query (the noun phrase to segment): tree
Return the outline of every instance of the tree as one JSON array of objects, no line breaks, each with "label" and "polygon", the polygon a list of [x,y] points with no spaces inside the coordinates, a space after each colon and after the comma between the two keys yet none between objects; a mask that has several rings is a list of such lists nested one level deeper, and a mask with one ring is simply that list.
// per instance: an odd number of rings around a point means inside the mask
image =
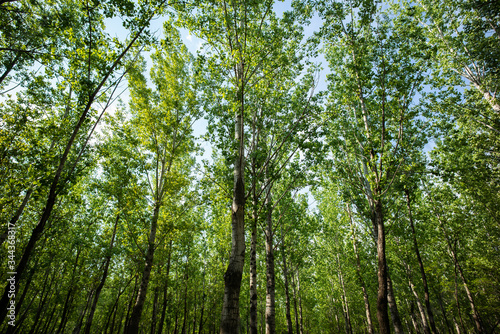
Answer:
[{"label": "tree", "polygon": [[387,199],[392,192],[394,179],[401,173],[400,166],[406,157],[404,149],[410,146],[423,147],[423,138],[417,134],[417,129],[423,125],[418,119],[419,110],[410,106],[417,91],[421,90],[425,65],[422,60],[426,55],[419,36],[405,36],[403,26],[405,22],[391,21],[378,8],[377,4],[369,2],[357,7],[351,2],[319,5],[320,14],[329,24],[323,25],[322,34],[326,44],[327,56],[331,69],[328,121],[331,130],[328,141],[334,156],[333,167],[344,181],[347,194],[359,201],[361,195],[367,202],[358,204],[358,211],[363,212],[371,219],[377,246],[378,276],[377,316],[381,333],[390,333],[388,311],[388,273],[386,255],[386,237],[384,216],[387,212]]}]

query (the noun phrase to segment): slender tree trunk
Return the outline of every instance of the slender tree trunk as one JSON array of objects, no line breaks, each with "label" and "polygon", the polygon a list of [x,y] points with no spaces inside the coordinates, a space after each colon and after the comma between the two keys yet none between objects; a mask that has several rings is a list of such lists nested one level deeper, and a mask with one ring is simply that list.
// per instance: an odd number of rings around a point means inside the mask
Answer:
[{"label": "slender tree trunk", "polygon": [[123,294],[130,283],[132,281],[133,277],[131,277],[129,281],[126,284],[121,291],[119,291],[115,301],[112,306],[111,309],[110,313],[108,317],[104,328],[103,333],[107,333],[107,329],[112,318],[112,324],[110,332],[113,333],[114,322],[118,307],[118,305],[121,295]]},{"label": "slender tree trunk", "polygon": [[239,86],[237,99],[239,104],[239,109],[235,114],[235,141],[237,148],[235,156],[233,190],[233,201],[231,209],[232,225],[232,234],[231,253],[228,266],[224,276],[224,281],[225,285],[221,321],[220,334],[239,334],[240,330],[239,299],[245,256],[245,234],[244,227],[245,205],[245,194],[244,173],[245,169],[244,154],[244,82],[243,77],[245,68],[240,62],[236,75]]},{"label": "slender tree trunk", "polygon": [[157,285],[154,290],[153,309],[151,322],[150,333],[152,334],[156,333],[157,316],[158,310],[159,289],[159,288]]},{"label": "slender tree trunk", "polygon": [[142,274],[142,278],[136,301],[131,314],[129,323],[125,330],[125,334],[137,334],[139,331],[139,326],[144,305],[146,298],[147,290],[150,278],[151,271],[153,263],[155,247],[155,240],[157,229],[160,206],[160,202],[156,202],[154,206],[154,210],[151,224],[151,228],[149,237],[144,269]]},{"label": "slender tree trunk", "polygon": [[304,334],[303,319],[303,312],[301,299],[300,290],[300,281],[298,268],[296,273],[297,275],[297,294],[299,305],[300,329],[300,333],[299,331],[296,333]]},{"label": "slender tree trunk", "polygon": [[205,300],[206,298],[205,290],[205,286],[203,286],[203,290],[201,302],[201,307],[199,324],[198,329],[198,334],[201,334],[203,329],[204,319]]},{"label": "slender tree trunk", "polygon": [[375,224],[377,228],[376,232],[377,238],[377,247],[378,269],[378,283],[377,306],[377,317],[379,324],[380,334],[390,334],[390,325],[388,311],[388,306],[387,265],[385,250],[385,232],[383,216],[383,211],[381,199],[375,200]]},{"label": "slender tree trunk", "polygon": [[[485,333],[479,313],[476,307],[474,302],[473,297],[468,287],[467,281],[464,276],[462,268],[459,263],[457,255],[442,221],[441,220],[441,216],[436,211],[436,215],[445,238],[447,243],[448,249],[454,262],[455,268],[455,278],[457,275],[457,268],[463,283],[469,302],[471,306],[472,313],[476,328],[479,334]],[[455,295],[458,306],[458,294],[456,286],[455,288]],[[459,313],[460,316],[460,310]]]},{"label": "slender tree trunk", "polygon": [[275,285],[274,256],[273,237],[272,214],[271,186],[269,184],[268,187],[266,202],[267,210],[266,222],[267,222],[265,235],[266,239],[265,245],[266,249],[266,309],[265,313],[266,321],[266,334],[275,334]]},{"label": "slender tree trunk", "polygon": [[[345,321],[345,328],[346,334],[352,334],[352,329],[349,310],[346,293],[346,292],[342,270],[342,268],[340,262],[339,254],[337,252],[336,257],[338,269],[338,275],[340,284],[342,288],[342,305]],[[333,281],[332,284],[333,286]]]},{"label": "slender tree trunk", "polygon": [[83,324],[83,320],[85,317],[85,315],[90,305],[95,291],[94,290],[90,290],[88,294],[87,300],[84,307],[82,309],[76,325],[73,331],[73,334],[79,334],[81,330],[81,328]]},{"label": "slender tree trunk", "polygon": [[[286,249],[284,241],[283,227],[281,225],[282,243],[282,249],[283,267],[284,283],[285,287],[286,307],[287,330],[287,334],[293,334],[293,326],[291,318],[291,304],[290,297],[288,271],[286,259]],[[372,334],[374,333],[369,333]]]},{"label": "slender tree trunk", "polygon": [[295,279],[294,274],[292,274],[292,286],[294,297],[294,307],[295,323],[296,333],[299,334],[300,332],[299,321],[298,310],[297,301],[298,297],[296,289],[296,284],[294,283]]},{"label": "slender tree trunk", "polygon": [[188,308],[187,301],[188,283],[187,264],[185,271],[186,269],[184,280],[185,289],[184,294],[184,305],[183,320],[183,324],[181,332],[182,334],[186,334],[186,330],[187,316]]},{"label": "slender tree trunk", "polygon": [[352,235],[354,252],[356,257],[356,269],[359,282],[362,288],[363,295],[366,315],[367,325],[369,334],[374,334],[374,328],[372,320],[369,299],[367,292],[365,283],[362,274],[362,270],[359,255],[357,248],[356,229],[352,219],[352,215],[349,204],[347,204],[347,209],[350,220],[351,227],[353,232]]},{"label": "slender tree trunk", "polygon": [[165,277],[165,284],[163,288],[163,300],[162,313],[158,330],[158,334],[162,334],[163,330],[164,323],[166,315],[166,311],[168,303],[168,289],[169,277],[171,262],[172,244],[172,240],[170,240],[169,245],[169,250],[167,264],[167,271]]},{"label": "slender tree trunk", "polygon": [[54,278],[48,285],[48,281],[50,274],[50,268],[47,272],[43,285],[42,291],[40,297],[40,304],[39,304],[37,312],[34,318],[34,323],[30,330],[29,334],[33,334],[34,333],[36,328],[39,324],[39,319],[41,315],[50,292]]},{"label": "slender tree trunk", "polygon": [[106,255],[103,272],[101,280],[96,290],[90,311],[87,320],[84,332],[86,334],[90,334],[94,313],[96,309],[99,298],[101,291],[105,284],[107,277],[110,263],[111,259],[111,252],[113,248],[115,239],[117,226],[119,221],[119,214],[117,214],[109,247],[109,254]]},{"label": "slender tree trunk", "polygon": [[387,276],[388,294],[388,302],[391,315],[393,322],[394,329],[396,334],[403,334],[404,332],[401,321],[396,301],[393,288],[392,281],[389,275]]},{"label": "slender tree trunk", "polygon": [[415,313],[414,301],[411,302],[410,311],[410,315],[413,327],[414,327],[416,333],[420,333],[419,326],[416,318]]},{"label": "slender tree trunk", "polygon": [[434,293],[437,297],[437,300],[439,304],[441,312],[449,334],[453,334],[453,329],[450,324],[448,319],[446,310],[445,310],[443,302],[441,296],[441,295],[434,287]]},{"label": "slender tree trunk", "polygon": [[[30,188],[26,193],[20,206],[16,211],[14,215],[11,219],[8,225],[8,227],[13,228],[22,214],[26,206],[33,191],[33,188]],[[8,235],[8,228],[7,231],[1,235],[0,236],[0,246],[2,246]]]},{"label": "slender tree trunk", "polygon": [[452,256],[454,263],[462,281],[466,292],[467,297],[471,306],[472,313],[476,328],[479,334],[485,333],[480,316],[475,304],[472,294],[469,289],[468,284],[462,269],[459,262],[455,251],[450,242],[448,238],[447,239],[448,243],[448,247]]},{"label": "slender tree trunk", "polygon": [[[257,233],[257,209],[256,186],[254,184],[252,194],[252,215],[251,238],[250,261],[250,318],[250,334],[257,334],[257,304],[258,300],[257,293],[257,267],[256,263]],[[253,164],[252,168],[254,173],[255,169],[255,165]],[[255,176],[255,173],[252,174]]]},{"label": "slender tree trunk", "polygon": [[431,306],[428,286],[427,279],[422,259],[420,253],[416,236],[415,226],[414,225],[411,207],[410,195],[408,190],[405,190],[406,195],[409,218],[412,231],[413,241],[415,251],[420,270],[423,285],[424,289],[424,299],[429,320],[430,330],[431,328],[432,333],[437,333],[437,329],[436,329],[434,317]]},{"label": "slender tree trunk", "polygon": [[409,279],[409,283],[410,289],[414,296],[416,301],[420,316],[423,325],[424,333],[426,334],[430,334],[430,330],[425,313],[423,306],[420,301],[420,299],[415,289],[415,287],[411,280],[412,279]]}]

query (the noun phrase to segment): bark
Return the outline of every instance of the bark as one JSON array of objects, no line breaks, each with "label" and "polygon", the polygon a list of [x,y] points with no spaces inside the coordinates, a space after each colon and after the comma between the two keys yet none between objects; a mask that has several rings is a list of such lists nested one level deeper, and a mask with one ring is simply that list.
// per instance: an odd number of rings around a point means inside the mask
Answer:
[{"label": "bark", "polygon": [[404,332],[399,313],[395,297],[392,282],[388,274],[387,276],[388,296],[388,300],[389,308],[391,313],[392,321],[394,326],[394,330],[396,334],[403,334]]},{"label": "bark", "polygon": [[[463,283],[466,293],[468,299],[471,306],[472,314],[475,324],[477,330],[479,334],[485,333],[480,316],[475,304],[472,294],[469,289],[467,281],[463,272],[463,270],[459,263],[457,255],[454,247],[453,246],[449,236],[446,230],[439,214],[437,212],[436,215],[437,217],[446,240],[449,252],[454,262],[455,268],[455,277],[457,269]],[[455,291],[457,303],[458,306],[458,300],[457,291]]]},{"label": "bark", "polygon": [[92,291],[89,291],[86,303],[85,302],[85,307],[82,308],[78,321],[73,331],[73,334],[77,334],[80,333],[82,325],[83,325],[83,320],[85,317],[85,315],[91,303],[93,295],[94,295],[94,290],[90,290]]},{"label": "bark", "polygon": [[296,333],[298,334],[300,333],[299,322],[298,310],[297,301],[298,298],[297,297],[296,284],[294,284],[294,276],[292,273],[292,285],[294,297],[294,307],[295,323]]},{"label": "bark", "polygon": [[154,208],[149,238],[148,241],[148,247],[145,262],[145,266],[142,274],[142,278],[138,293],[137,298],[131,313],[129,323],[125,330],[125,334],[137,334],[139,330],[139,325],[147,293],[154,256],[156,235],[159,215],[160,203],[156,201]]},{"label": "bark", "polygon": [[452,255],[456,269],[458,269],[458,272],[461,279],[466,292],[467,297],[471,306],[472,314],[475,324],[477,330],[479,334],[485,333],[479,313],[477,309],[474,301],[473,296],[470,290],[462,268],[458,260],[458,258],[454,249],[451,245],[448,238],[447,238],[449,250]]},{"label": "bark", "polygon": [[[154,290],[153,310],[152,315],[151,325],[150,332],[151,334],[155,334],[156,330],[157,317],[158,309],[159,288],[157,285]],[[161,273],[159,270],[158,272],[159,276]]]},{"label": "bark", "polygon": [[345,321],[345,328],[346,334],[352,334],[352,327],[350,317],[349,309],[347,299],[345,286],[344,281],[341,264],[340,263],[339,255],[337,252],[336,256],[338,268],[338,273],[339,279],[342,289],[342,304]]},{"label": "bark", "polygon": [[291,318],[291,313],[290,297],[288,271],[286,259],[286,248],[284,242],[284,240],[283,229],[281,225],[281,232],[283,240],[282,245],[283,268],[284,282],[285,287],[286,307],[287,330],[287,334],[293,334],[293,326]]},{"label": "bark", "polygon": [[[257,294],[257,273],[256,256],[257,234],[257,221],[258,217],[257,208],[257,202],[255,185],[254,184],[252,203],[253,206],[252,211],[251,241],[250,258],[250,315],[249,334],[257,334],[257,303],[258,299]],[[255,164],[252,164],[253,171],[255,171]],[[255,173],[252,174],[255,176]]]},{"label": "bark", "polygon": [[453,334],[453,330],[449,323],[446,310],[445,310],[443,302],[441,297],[439,293],[434,290],[434,292],[437,297],[437,298],[443,318],[447,327],[448,332],[449,334]]},{"label": "bark", "polygon": [[424,333],[426,334],[430,334],[430,330],[422,303],[421,304],[420,299],[415,289],[413,282],[409,278],[409,283],[410,289],[414,296],[416,301],[420,316],[423,325]]},{"label": "bark", "polygon": [[500,104],[498,103],[496,98],[487,90],[483,89],[480,85],[475,82],[477,81],[472,81],[475,88],[482,94],[484,98],[490,105],[495,112],[500,113]]},{"label": "bark", "polygon": [[362,288],[364,302],[366,315],[367,325],[369,334],[374,334],[374,326],[372,320],[369,299],[367,292],[365,283],[362,274],[362,270],[359,255],[357,248],[356,230],[352,219],[352,215],[349,204],[347,204],[347,209],[350,220],[350,223],[353,230],[353,234],[352,235],[354,252],[356,257],[356,266],[357,276],[360,284]]},{"label": "bark", "polygon": [[418,261],[423,285],[424,289],[424,299],[427,312],[429,319],[430,330],[434,333],[437,333],[437,331],[430,301],[429,291],[427,281],[427,279],[423,263],[421,257],[417,240],[415,228],[412,215],[411,206],[410,196],[408,190],[405,190],[406,195],[409,218],[412,231],[413,241],[415,253]]},{"label": "bark", "polygon": [[[39,320],[42,313],[45,308],[44,307],[51,290],[52,285],[55,281],[54,276],[52,279],[50,283],[51,284],[48,284],[48,280],[50,275],[50,270],[48,270],[43,284],[43,288],[41,294],[41,298],[36,315],[34,318],[34,323],[30,330],[29,334],[33,334],[38,326],[39,324]],[[8,327],[12,328],[12,325]]]},{"label": "bark", "polygon": [[299,272],[297,269],[297,295],[299,304],[299,308],[300,326],[300,332],[298,331],[297,333],[303,334],[304,333],[303,320],[303,312],[301,299],[300,292],[300,283]]},{"label": "bark", "polygon": [[244,173],[245,168],[244,157],[244,126],[243,122],[244,106],[244,87],[243,80],[244,68],[242,63],[238,64],[237,79],[240,85],[238,93],[238,100],[240,107],[235,116],[235,141],[237,148],[235,155],[233,189],[233,200],[231,209],[232,225],[232,234],[231,253],[228,266],[224,276],[224,292],[220,331],[221,334],[240,334],[239,299],[245,256],[245,235],[244,226],[245,204],[246,199],[245,196]]},{"label": "bark", "polygon": [[266,239],[265,245],[266,249],[266,309],[265,313],[266,321],[266,334],[273,334],[276,332],[275,327],[275,282],[274,259],[273,234],[272,217],[272,203],[270,189],[270,184],[268,189],[266,201],[266,205],[268,209],[266,219],[267,224],[265,233]]},{"label": "bark", "polygon": [[109,267],[111,259],[111,252],[113,248],[116,234],[116,231],[119,220],[120,215],[117,214],[109,247],[109,254],[106,255],[103,272],[100,282],[96,289],[96,290],[87,320],[84,332],[86,334],[90,334],[93,318],[97,305],[101,291],[105,284],[108,274]]},{"label": "bark", "polygon": [[69,308],[70,306],[70,301],[73,293],[75,289],[75,284],[74,280],[78,263],[79,256],[81,252],[81,248],[77,249],[77,254],[75,260],[71,277],[71,282],[66,296],[62,314],[60,324],[58,328],[57,333],[61,333],[64,332],[64,329],[67,321]]},{"label": "bark", "polygon": [[133,278],[132,276],[122,289],[123,290],[119,291],[115,301],[111,309],[110,313],[108,317],[104,328],[103,333],[107,333],[107,329],[112,318],[112,324],[110,332],[113,333],[113,331],[114,323],[118,307],[118,304],[121,296],[125,291],[128,286],[131,282]]},{"label": "bark", "polygon": [[198,329],[198,334],[201,334],[202,332],[204,321],[204,316],[205,302],[206,296],[205,291],[205,287],[204,285],[203,290],[201,302],[201,311]]},{"label": "bark", "polygon": [[[8,225],[10,228],[15,227],[16,224],[18,220],[22,214],[24,210],[33,191],[33,188],[30,188],[26,193],[20,206],[16,211],[14,215],[10,221]],[[2,246],[8,236],[8,230],[0,236],[0,246]]]},{"label": "bark", "polygon": [[387,276],[388,278],[387,269],[387,264],[385,250],[385,234],[382,203],[380,199],[375,201],[374,216],[374,221],[377,228],[376,232],[377,238],[378,278],[377,308],[377,317],[379,324],[380,334],[390,334],[390,325],[388,311],[388,296]]},{"label": "bark", "polygon": [[172,244],[172,240],[170,240],[169,245],[169,250],[167,264],[167,271],[165,277],[165,283],[163,289],[163,300],[162,313],[158,330],[158,333],[160,334],[163,332],[163,328],[166,315],[166,311],[168,303],[168,289],[169,277],[171,262]]}]

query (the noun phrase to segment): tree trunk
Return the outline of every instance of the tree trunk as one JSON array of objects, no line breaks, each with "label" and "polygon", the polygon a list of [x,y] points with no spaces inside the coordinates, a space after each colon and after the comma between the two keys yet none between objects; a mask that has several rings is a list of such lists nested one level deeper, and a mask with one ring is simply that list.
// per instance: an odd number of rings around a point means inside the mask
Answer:
[{"label": "tree trunk", "polygon": [[[250,334],[257,334],[257,268],[256,262],[257,234],[257,210],[256,185],[254,184],[252,193],[252,215],[251,238],[250,261],[250,325],[249,323]],[[253,164],[252,168],[254,173],[255,165]],[[255,173],[252,174],[255,176]]]},{"label": "tree trunk", "polygon": [[409,283],[410,289],[414,296],[416,301],[420,316],[423,325],[424,333],[426,334],[430,334],[430,330],[425,313],[423,306],[420,301],[419,297],[415,289],[415,287],[411,280],[412,279],[409,279]]},{"label": "tree trunk", "polygon": [[446,236],[448,243],[448,247],[452,256],[456,268],[462,280],[466,293],[468,299],[471,306],[472,313],[476,328],[479,334],[485,333],[480,316],[475,304],[472,294],[469,289],[467,281],[464,274],[457,257],[456,253],[449,240]]},{"label": "tree trunk", "polygon": [[271,199],[270,184],[268,188],[266,200],[267,211],[266,222],[267,222],[265,235],[266,239],[265,245],[266,249],[266,309],[265,313],[266,321],[266,334],[275,334],[275,282],[274,259],[273,234],[272,217],[272,203]]},{"label": "tree trunk", "polygon": [[298,268],[296,273],[297,275],[297,295],[299,304],[299,308],[300,326],[300,333],[299,331],[296,333],[304,334],[303,319],[303,312],[301,299],[300,292],[300,282],[299,273]]},{"label": "tree trunk", "polygon": [[[338,275],[340,284],[342,288],[342,296],[341,294],[342,301],[342,305],[345,323],[345,330],[346,334],[352,334],[352,329],[349,310],[347,299],[346,292],[343,275],[338,252],[337,251],[336,257],[338,269]],[[333,287],[333,283],[332,281],[332,285]]]},{"label": "tree trunk", "polygon": [[68,317],[67,317],[70,305],[70,301],[75,288],[75,284],[74,280],[78,263],[79,256],[81,252],[81,248],[78,248],[72,273],[71,278],[70,286],[67,293],[64,305],[59,327],[58,328],[57,333],[61,333],[65,331],[64,330],[66,323]]},{"label": "tree trunk", "polygon": [[17,222],[25,208],[31,195],[33,191],[33,188],[30,188],[26,193],[20,206],[16,211],[14,215],[8,224],[7,231],[0,236],[0,245],[1,247],[7,238],[9,228],[14,228]]},{"label": "tree trunk", "polygon": [[401,321],[394,293],[392,282],[389,275],[387,275],[388,297],[388,302],[394,327],[394,330],[396,334],[403,334],[404,332]]},{"label": "tree trunk", "polygon": [[380,334],[390,334],[390,325],[388,311],[388,307],[387,266],[385,250],[385,235],[382,203],[380,198],[375,203],[374,221],[377,228],[376,232],[377,238],[377,247],[378,269],[378,283],[377,306],[377,317],[379,324]]},{"label": "tree trunk", "polygon": [[362,288],[363,295],[366,315],[367,325],[369,334],[374,334],[374,328],[372,320],[369,299],[366,288],[364,280],[362,274],[362,270],[360,262],[359,254],[357,248],[356,229],[352,219],[352,215],[349,204],[347,204],[347,209],[353,234],[352,235],[354,252],[356,257],[356,269],[359,282]]},{"label": "tree trunk", "polygon": [[145,301],[154,257],[155,245],[155,240],[157,229],[160,206],[160,202],[155,202],[150,233],[148,241],[148,246],[142,278],[136,301],[131,314],[129,323],[125,330],[125,334],[137,334],[139,331],[139,325]]},{"label": "tree trunk", "polygon": [[244,227],[245,205],[246,200],[245,195],[244,172],[245,168],[244,157],[244,126],[243,122],[244,112],[244,83],[243,79],[244,71],[244,66],[240,62],[236,75],[239,86],[237,99],[239,104],[239,109],[235,114],[235,142],[237,149],[235,154],[233,189],[233,200],[231,209],[232,225],[232,234],[231,253],[228,266],[224,276],[224,292],[220,332],[222,334],[240,334],[239,299],[245,256],[245,234]]},{"label": "tree trunk", "polygon": [[[284,241],[283,227],[281,225],[282,243],[282,249],[283,267],[284,283],[285,287],[286,305],[287,332],[289,334],[293,334],[293,326],[291,318],[291,311],[289,286],[288,271],[286,259],[286,249]],[[369,333],[372,334],[374,333]]]},{"label": "tree trunk", "polygon": [[117,215],[113,229],[113,232],[109,247],[109,254],[106,255],[103,272],[101,280],[96,290],[90,311],[87,320],[84,332],[86,334],[90,334],[91,327],[95,310],[99,299],[100,293],[104,285],[107,278],[110,263],[111,259],[111,252],[113,249],[114,242],[116,234],[116,231],[119,219],[119,213]]},{"label": "tree trunk", "polygon": [[430,301],[429,292],[426,275],[422,259],[421,258],[417,240],[415,228],[413,220],[411,206],[410,195],[408,190],[405,190],[406,195],[409,218],[412,231],[413,241],[415,251],[420,270],[423,285],[424,289],[424,299],[429,320],[430,328],[433,334],[437,333],[437,331]]},{"label": "tree trunk", "polygon": [[167,271],[165,277],[165,284],[163,288],[163,300],[162,313],[158,330],[158,334],[162,334],[163,330],[164,323],[166,315],[166,311],[168,303],[168,289],[169,277],[171,262],[172,244],[172,240],[170,240],[169,245],[169,250],[167,264]]}]

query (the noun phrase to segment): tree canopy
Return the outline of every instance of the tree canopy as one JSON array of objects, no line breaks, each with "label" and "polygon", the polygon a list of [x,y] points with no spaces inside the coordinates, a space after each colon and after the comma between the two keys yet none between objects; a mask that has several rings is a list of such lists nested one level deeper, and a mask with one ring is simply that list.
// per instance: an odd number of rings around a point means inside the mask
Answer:
[{"label": "tree canopy", "polygon": [[273,0],[206,0],[184,1],[147,0],[9,0],[0,2],[0,250],[1,267],[0,328],[1,333],[297,333],[498,333],[500,328],[500,111],[497,93],[500,88],[500,5],[492,0],[437,1]]}]

